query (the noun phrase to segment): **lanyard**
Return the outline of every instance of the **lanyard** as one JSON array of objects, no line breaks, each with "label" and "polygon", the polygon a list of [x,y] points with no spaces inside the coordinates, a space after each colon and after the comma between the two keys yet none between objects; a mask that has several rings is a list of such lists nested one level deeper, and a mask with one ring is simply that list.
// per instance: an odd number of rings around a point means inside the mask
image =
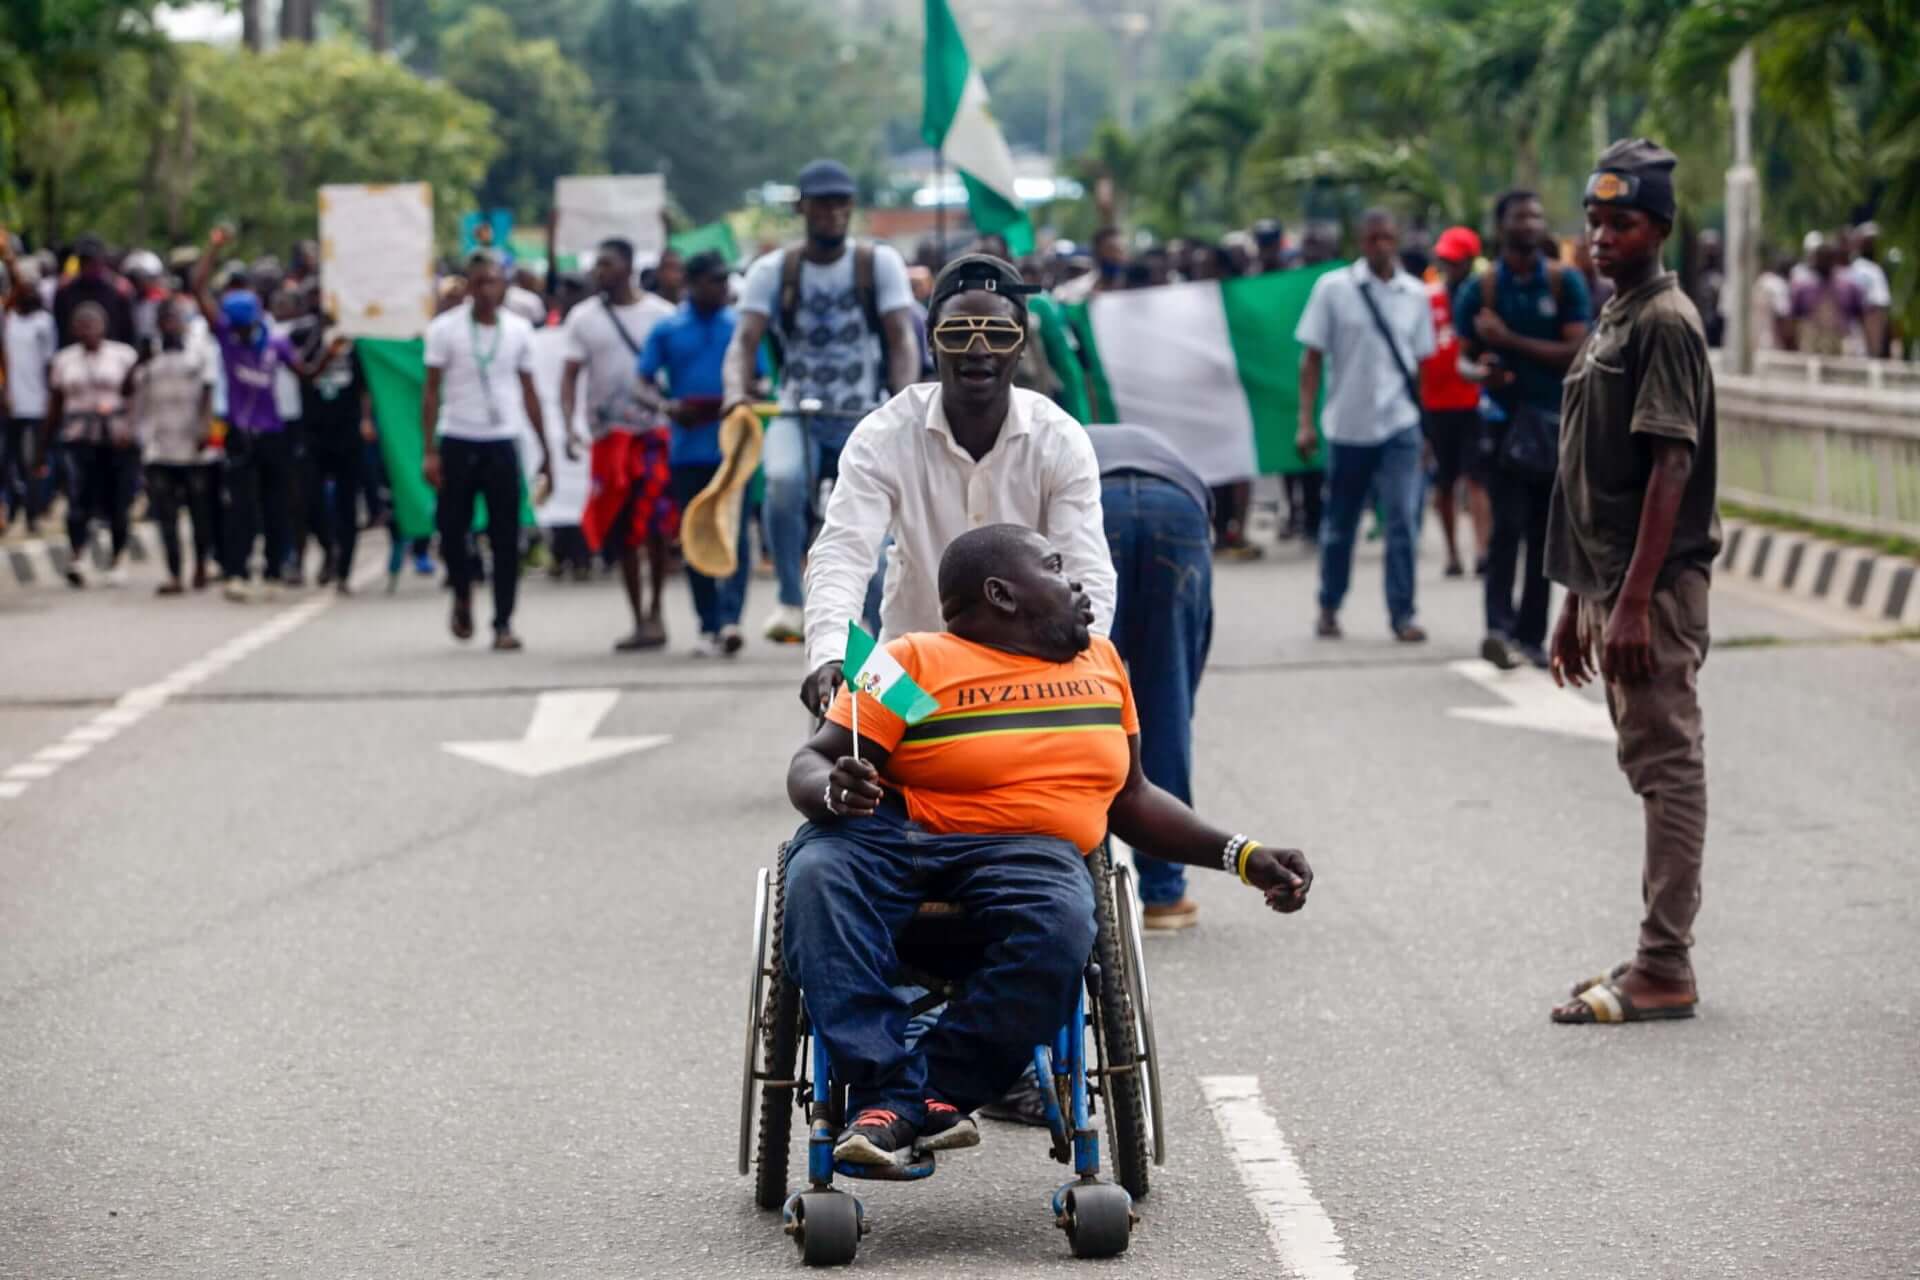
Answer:
[{"label": "lanyard", "polygon": [[470,352],[483,386],[491,396],[489,371],[491,365],[497,354],[501,339],[501,329],[496,316],[492,343],[483,355],[479,344],[478,325],[469,309]]}]

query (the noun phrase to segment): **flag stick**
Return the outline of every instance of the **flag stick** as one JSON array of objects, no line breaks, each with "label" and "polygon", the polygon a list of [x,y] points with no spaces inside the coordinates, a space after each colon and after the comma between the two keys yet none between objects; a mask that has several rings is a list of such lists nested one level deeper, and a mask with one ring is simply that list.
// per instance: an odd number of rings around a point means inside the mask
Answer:
[{"label": "flag stick", "polygon": [[853,747],[853,757],[857,763],[860,759],[858,718],[859,692],[857,685],[850,683],[849,688],[851,704],[851,728]]}]

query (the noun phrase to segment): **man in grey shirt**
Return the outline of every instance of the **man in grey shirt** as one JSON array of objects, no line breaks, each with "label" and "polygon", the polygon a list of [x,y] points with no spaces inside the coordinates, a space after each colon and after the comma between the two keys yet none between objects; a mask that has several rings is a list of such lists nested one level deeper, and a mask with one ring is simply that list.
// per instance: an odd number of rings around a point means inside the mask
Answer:
[{"label": "man in grey shirt", "polygon": [[[1141,426],[1113,425],[1088,428],[1101,474],[1103,522],[1117,582],[1111,639],[1128,667],[1140,720],[1141,767],[1148,780],[1188,804],[1191,799],[1193,705],[1210,646],[1212,628],[1210,492],[1205,484],[1158,432]],[[1197,922],[1197,905],[1186,896],[1186,867],[1135,852],[1145,928],[1179,930]]]},{"label": "man in grey shirt", "polygon": [[1435,334],[1424,285],[1398,266],[1398,224],[1391,212],[1369,210],[1362,219],[1362,259],[1348,268],[1319,277],[1295,333],[1304,350],[1300,372],[1300,420],[1297,441],[1303,459],[1319,451],[1314,416],[1325,368],[1328,393],[1321,420],[1329,444],[1321,540],[1318,635],[1333,640],[1342,635],[1337,616],[1349,584],[1355,536],[1360,516],[1376,483],[1387,533],[1385,585],[1390,627],[1402,643],[1423,643],[1427,635],[1415,620],[1415,544],[1423,495],[1423,445],[1416,378],[1420,362],[1435,352]]}]

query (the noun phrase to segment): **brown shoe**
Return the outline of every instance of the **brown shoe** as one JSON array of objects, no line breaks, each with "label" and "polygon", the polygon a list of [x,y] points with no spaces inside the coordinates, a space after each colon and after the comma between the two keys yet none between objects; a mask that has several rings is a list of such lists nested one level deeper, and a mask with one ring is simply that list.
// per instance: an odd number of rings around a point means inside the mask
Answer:
[{"label": "brown shoe", "polygon": [[463,642],[472,639],[474,630],[470,600],[455,594],[452,603],[449,625],[451,633],[455,639]]},{"label": "brown shoe", "polygon": [[1343,633],[1336,616],[1333,612],[1323,610],[1319,615],[1315,630],[1316,637],[1327,639],[1342,639]]},{"label": "brown shoe", "polygon": [[1165,904],[1147,904],[1143,906],[1142,921],[1143,927],[1148,930],[1171,931],[1193,927],[1197,922],[1198,906],[1191,898],[1183,897],[1176,902]]},{"label": "brown shoe", "polygon": [[1425,630],[1416,623],[1407,622],[1394,627],[1393,632],[1395,638],[1398,642],[1406,644],[1416,644],[1425,643],[1428,639],[1428,635]]},{"label": "brown shoe", "polygon": [[492,647],[494,651],[509,652],[519,651],[524,647],[519,638],[508,629],[500,629],[495,632]]}]

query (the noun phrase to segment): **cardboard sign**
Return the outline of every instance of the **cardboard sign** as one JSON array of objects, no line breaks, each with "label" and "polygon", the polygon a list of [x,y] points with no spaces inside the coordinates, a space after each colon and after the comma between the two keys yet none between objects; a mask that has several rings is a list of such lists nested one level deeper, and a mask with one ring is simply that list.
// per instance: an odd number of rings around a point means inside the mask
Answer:
[{"label": "cardboard sign", "polygon": [[632,242],[638,257],[657,256],[666,244],[663,217],[666,191],[663,176],[655,175],[609,175],[560,177],[556,183],[555,199],[558,215],[555,252],[560,255],[577,254],[588,262],[601,241],[615,236]]},{"label": "cardboard sign", "polygon": [[405,339],[420,336],[435,313],[432,192],[429,183],[403,184],[345,184],[323,186],[318,195],[321,281],[324,305],[342,331],[353,337]]}]

